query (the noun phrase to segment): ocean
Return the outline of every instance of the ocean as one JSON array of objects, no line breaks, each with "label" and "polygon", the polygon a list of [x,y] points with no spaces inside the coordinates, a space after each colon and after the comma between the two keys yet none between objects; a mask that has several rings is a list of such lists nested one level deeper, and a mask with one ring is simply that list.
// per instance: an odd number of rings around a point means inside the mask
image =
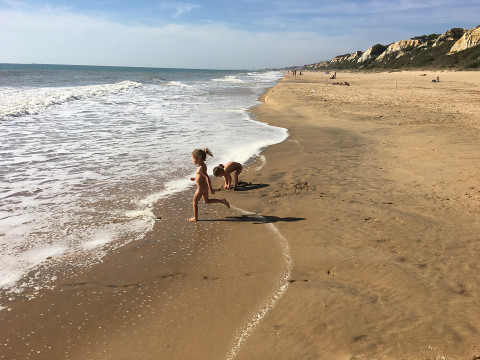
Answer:
[{"label": "ocean", "polygon": [[153,210],[157,201],[195,186],[190,180],[195,170],[190,156],[194,149],[208,147],[215,156],[206,161],[210,172],[216,164],[232,161],[248,164],[267,146],[281,142],[288,137],[287,130],[258,122],[248,109],[258,104],[258,96],[284,76],[278,71],[239,71],[48,65],[0,64],[0,264],[0,309],[7,307],[8,301],[28,288],[30,297],[36,294],[30,290],[48,288],[58,276],[63,260],[80,267],[88,267],[98,262],[110,251],[142,238],[153,226],[156,220]]}]

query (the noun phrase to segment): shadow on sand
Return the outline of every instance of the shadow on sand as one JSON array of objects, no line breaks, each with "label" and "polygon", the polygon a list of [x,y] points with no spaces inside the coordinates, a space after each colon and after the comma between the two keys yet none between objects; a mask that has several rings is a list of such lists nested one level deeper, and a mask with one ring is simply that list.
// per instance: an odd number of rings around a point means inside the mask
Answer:
[{"label": "shadow on sand", "polygon": [[[237,187],[234,191],[247,191],[259,189],[271,186],[268,184],[256,184],[248,183],[240,181]],[[226,189],[220,188],[219,188],[215,190],[217,191],[221,191]]]},{"label": "shadow on sand", "polygon": [[264,224],[280,222],[292,222],[296,221],[305,220],[305,218],[287,217],[268,216],[264,215],[249,214],[247,215],[233,216],[229,216],[223,219],[202,220],[205,221],[217,221],[222,222],[220,221],[229,222],[250,222],[254,224]]}]

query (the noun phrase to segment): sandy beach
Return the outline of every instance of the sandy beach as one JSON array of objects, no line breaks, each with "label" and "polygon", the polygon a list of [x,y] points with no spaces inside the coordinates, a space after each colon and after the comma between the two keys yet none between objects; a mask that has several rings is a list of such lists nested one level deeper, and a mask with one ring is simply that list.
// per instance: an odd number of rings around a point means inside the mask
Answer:
[{"label": "sandy beach", "polygon": [[[260,121],[289,129],[290,137],[282,143],[267,148],[239,177],[249,184],[237,191],[217,191],[215,198],[227,198],[233,208],[200,204],[200,221],[192,225],[184,220],[191,215],[192,191],[173,196],[159,203],[155,211],[157,225],[144,239],[116,250],[86,272],[78,273],[72,268],[68,277],[58,279],[52,289],[42,290],[36,298],[22,297],[0,312],[0,359],[380,359],[432,359],[467,360],[480,358],[480,265],[478,259],[480,248],[480,72],[413,71],[384,73],[338,73],[334,81],[329,74],[306,72],[295,77],[290,74],[263,95],[261,105],[252,109]],[[217,189],[223,181],[211,177]],[[440,83],[430,82],[439,75]]]},{"label": "sandy beach", "polygon": [[[265,104],[254,110],[262,121],[290,129],[291,137],[286,142],[265,150],[266,166],[256,176],[271,187],[233,201],[258,212],[282,218],[296,216],[306,219],[296,223],[278,222],[278,228],[289,241],[294,266],[288,290],[271,313],[254,331],[239,354],[239,359],[473,359],[480,357],[479,308],[479,243],[480,188],[479,183],[480,73],[476,72],[420,72],[341,74],[333,81],[325,73],[306,73],[293,79],[291,75],[265,95]],[[350,85],[331,85],[335,82],[346,82]],[[439,83],[430,82],[437,76],[441,79]]]}]

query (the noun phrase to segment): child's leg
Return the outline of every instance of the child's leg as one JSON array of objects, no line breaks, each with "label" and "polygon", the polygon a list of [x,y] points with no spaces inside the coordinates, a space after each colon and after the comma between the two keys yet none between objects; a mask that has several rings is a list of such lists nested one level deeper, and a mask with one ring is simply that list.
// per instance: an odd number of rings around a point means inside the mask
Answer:
[{"label": "child's leg", "polygon": [[239,175],[242,171],[242,167],[241,167],[235,171],[234,178],[234,187],[237,188],[238,186],[238,177]]},{"label": "child's leg", "polygon": [[235,171],[234,178],[234,188],[237,188],[238,186],[238,174],[240,173],[236,172]]},{"label": "child's leg", "polygon": [[194,195],[193,202],[193,211],[194,217],[187,219],[189,221],[193,222],[198,221],[198,203],[200,200],[202,196],[202,195],[199,190],[197,190]]},{"label": "child's leg", "polygon": [[230,205],[226,199],[221,199],[223,200],[217,199],[210,199],[208,198],[208,194],[207,194],[203,196],[203,199],[206,204],[218,203],[222,203],[223,204],[228,208],[230,208]]}]

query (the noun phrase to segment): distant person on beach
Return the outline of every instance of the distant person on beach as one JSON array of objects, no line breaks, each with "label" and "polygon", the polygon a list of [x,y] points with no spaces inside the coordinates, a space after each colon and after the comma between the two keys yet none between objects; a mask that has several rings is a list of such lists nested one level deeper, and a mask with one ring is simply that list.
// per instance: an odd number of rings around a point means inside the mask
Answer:
[{"label": "distant person on beach", "polygon": [[222,203],[228,208],[230,208],[230,205],[226,199],[209,199],[208,194],[209,190],[214,196],[215,190],[212,188],[211,181],[207,173],[207,167],[205,163],[207,155],[214,156],[207,147],[203,150],[201,149],[197,149],[192,152],[192,160],[194,164],[198,166],[195,177],[190,179],[196,182],[197,186],[197,189],[194,195],[193,202],[193,217],[186,220],[193,222],[198,221],[198,203],[202,197],[205,203],[205,204],[218,203]]},{"label": "distant person on beach", "polygon": [[[229,189],[233,188],[235,190],[238,186],[238,177],[241,172],[243,168],[241,164],[237,162],[232,161],[225,164],[225,165],[221,164],[213,169],[213,173],[215,177],[219,177],[223,176],[225,180],[225,185],[223,186],[225,189]],[[234,171],[234,182],[232,187],[232,178],[230,174]]]}]

